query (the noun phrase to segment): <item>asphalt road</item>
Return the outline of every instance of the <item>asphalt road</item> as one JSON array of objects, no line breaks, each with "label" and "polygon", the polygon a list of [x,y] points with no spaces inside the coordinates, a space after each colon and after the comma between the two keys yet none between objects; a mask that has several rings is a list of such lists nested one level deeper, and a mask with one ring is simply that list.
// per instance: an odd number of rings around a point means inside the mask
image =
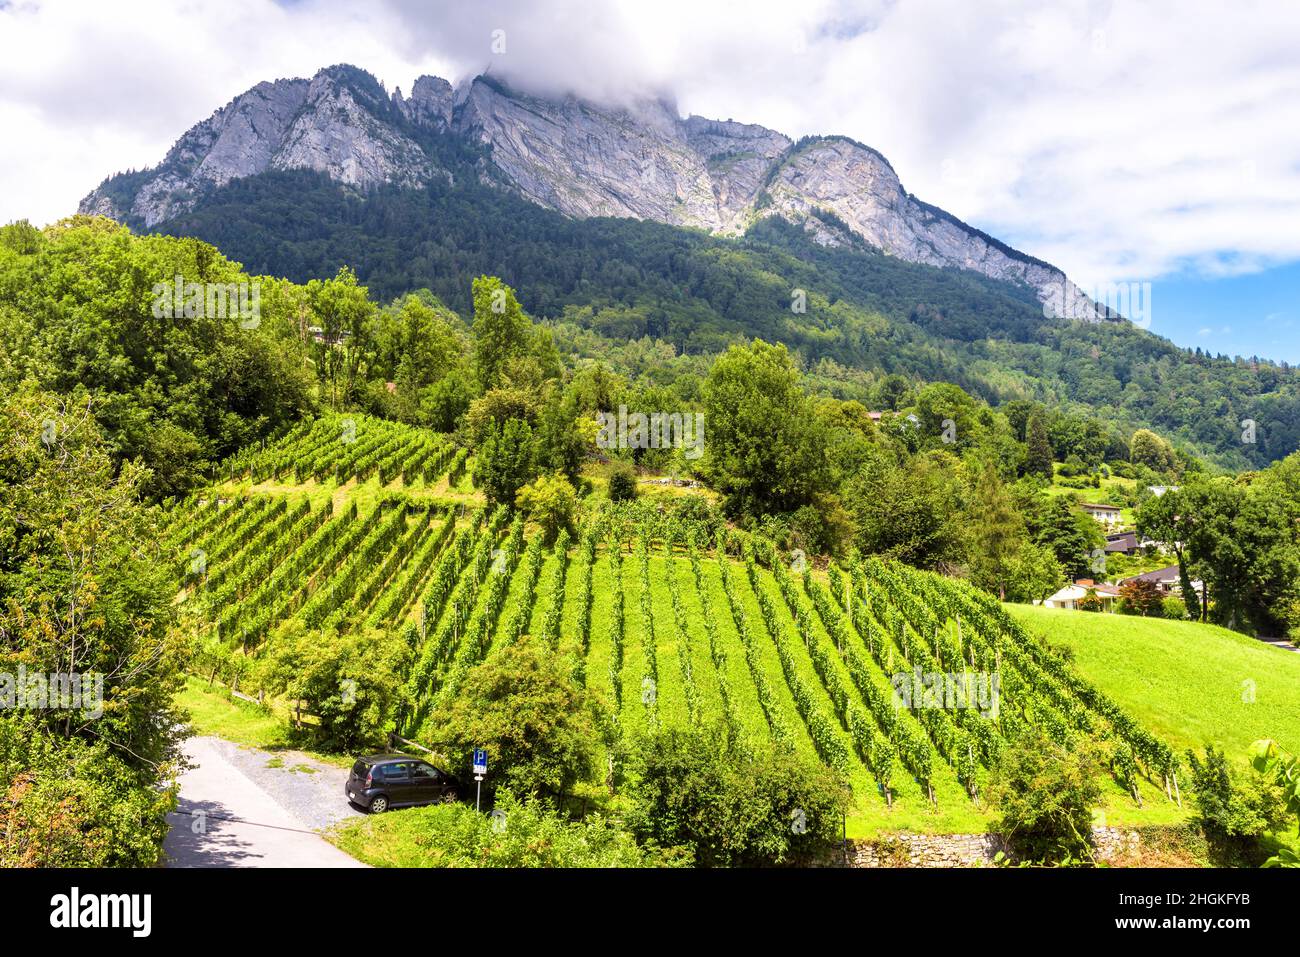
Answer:
[{"label": "asphalt road", "polygon": [[241,746],[213,737],[200,736],[188,739],[184,749],[193,767],[181,774],[178,810],[168,817],[171,828],[163,844],[168,867],[366,867],[320,837],[317,831],[358,812],[349,806],[342,793],[347,771],[294,752],[273,753]]}]

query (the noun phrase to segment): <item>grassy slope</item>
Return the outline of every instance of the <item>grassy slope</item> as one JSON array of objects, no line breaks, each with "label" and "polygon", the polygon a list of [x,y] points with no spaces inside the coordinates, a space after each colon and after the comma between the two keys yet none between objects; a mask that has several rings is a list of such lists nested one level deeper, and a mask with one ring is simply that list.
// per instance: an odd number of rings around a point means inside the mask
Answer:
[{"label": "grassy slope", "polygon": [[[1078,670],[1128,710],[1138,721],[1180,749],[1213,743],[1242,761],[1251,741],[1270,736],[1293,753],[1300,748],[1300,656],[1212,625],[1012,605],[1007,608],[1027,626],[1055,643],[1074,649]],[[1246,700],[1249,682],[1253,682],[1254,702]]]}]

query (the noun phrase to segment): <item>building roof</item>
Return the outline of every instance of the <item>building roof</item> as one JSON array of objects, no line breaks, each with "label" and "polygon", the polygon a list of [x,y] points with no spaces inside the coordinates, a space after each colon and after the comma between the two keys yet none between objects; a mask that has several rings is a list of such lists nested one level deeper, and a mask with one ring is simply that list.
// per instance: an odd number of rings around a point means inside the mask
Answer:
[{"label": "building roof", "polygon": [[1127,578],[1120,584],[1138,580],[1150,581],[1155,583],[1178,580],[1179,576],[1178,566],[1175,564]]},{"label": "building roof", "polygon": [[1105,551],[1110,552],[1120,552],[1134,550],[1138,547],[1138,542],[1136,533],[1132,532],[1125,532],[1107,536],[1107,543],[1105,547]]},{"label": "building roof", "polygon": [[1122,510],[1120,506],[1117,506],[1108,504],[1086,503],[1081,503],[1081,508],[1111,511],[1118,512]]}]

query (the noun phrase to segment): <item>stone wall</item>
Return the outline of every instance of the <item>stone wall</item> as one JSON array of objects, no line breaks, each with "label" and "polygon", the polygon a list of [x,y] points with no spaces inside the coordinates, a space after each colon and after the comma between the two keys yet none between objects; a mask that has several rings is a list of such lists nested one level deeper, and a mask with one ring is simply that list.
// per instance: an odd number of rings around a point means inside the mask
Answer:
[{"label": "stone wall", "polygon": [[[993,866],[996,855],[1000,852],[1012,857],[1002,837],[992,834],[956,834],[938,835],[901,832],[872,840],[850,840],[844,852],[835,852],[829,860],[822,862],[824,866],[871,867],[970,867]],[[1119,863],[1135,855],[1140,844],[1140,836],[1136,830],[1094,826],[1092,839],[1098,860]]]}]

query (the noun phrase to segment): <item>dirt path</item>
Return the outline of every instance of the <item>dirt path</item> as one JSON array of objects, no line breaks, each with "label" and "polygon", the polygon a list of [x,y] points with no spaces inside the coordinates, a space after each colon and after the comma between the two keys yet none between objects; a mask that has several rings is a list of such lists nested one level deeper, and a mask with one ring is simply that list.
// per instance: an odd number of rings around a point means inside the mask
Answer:
[{"label": "dirt path", "polygon": [[316,831],[359,811],[350,808],[341,792],[347,772],[292,752],[277,754],[240,746],[214,737],[199,736],[187,740],[184,751],[195,766],[181,775],[178,811],[169,816],[171,828],[163,844],[169,867],[359,867],[366,866],[325,841]]}]

